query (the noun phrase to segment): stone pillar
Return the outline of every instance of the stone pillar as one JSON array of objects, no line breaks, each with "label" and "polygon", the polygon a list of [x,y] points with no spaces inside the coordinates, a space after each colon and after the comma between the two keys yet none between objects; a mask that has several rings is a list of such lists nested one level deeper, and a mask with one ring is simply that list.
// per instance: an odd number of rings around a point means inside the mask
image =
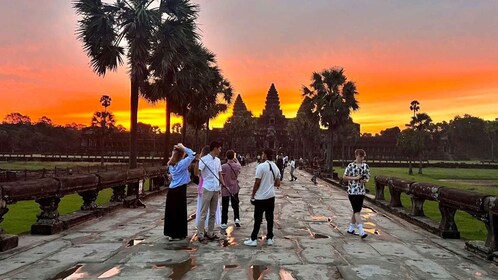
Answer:
[{"label": "stone pillar", "polygon": [[125,190],[126,186],[124,185],[121,186],[113,187],[112,186],[113,194],[111,197],[110,202],[123,202],[125,197]]},{"label": "stone pillar", "polygon": [[423,207],[425,200],[425,199],[417,197],[413,195],[411,197],[412,206],[411,211],[411,215],[414,216],[425,216],[424,209],[423,211]]},{"label": "stone pillar", "polygon": [[[7,234],[3,234],[3,230],[0,226],[0,252],[1,252],[14,248],[18,246],[18,236],[14,235]],[[5,201],[1,199],[0,200],[0,224],[3,220],[3,216],[8,212],[8,209]]]},{"label": "stone pillar", "polygon": [[491,249],[491,251],[498,251],[498,215],[491,213],[490,212],[489,218],[489,222],[485,223],[488,232],[487,237],[485,244],[485,246]]},{"label": "stone pillar", "polygon": [[127,192],[127,196],[131,196],[136,195],[136,194],[138,190],[138,182],[134,183],[128,183]]},{"label": "stone pillar", "polygon": [[156,179],[155,177],[151,177],[150,179],[149,177],[149,191],[153,191],[156,190],[156,184],[155,186]]},{"label": "stone pillar", "polygon": [[40,205],[41,213],[37,215],[38,219],[36,223],[32,225],[31,229],[31,233],[34,234],[51,235],[62,231],[63,227],[63,223],[59,219],[58,205],[60,201],[60,197],[50,197],[46,198],[36,199],[36,202]]},{"label": "stone pillar", "polygon": [[389,184],[389,189],[391,196],[390,206],[393,207],[403,207],[401,201],[401,192],[395,188],[392,184]]},{"label": "stone pillar", "polygon": [[81,210],[93,210],[98,208],[98,206],[95,201],[96,201],[98,194],[99,191],[97,190],[91,190],[87,191],[79,193],[79,194],[83,199],[83,205],[81,206]]},{"label": "stone pillar", "polygon": [[376,181],[375,182],[375,191],[376,189],[375,196],[375,200],[380,200],[384,201],[385,199],[384,193],[385,185],[380,183]]},{"label": "stone pillar", "polygon": [[456,224],[454,218],[456,211],[457,210],[452,208],[444,206],[440,202],[439,205],[439,209],[442,217],[441,220],[439,228],[440,232],[440,236],[444,238],[458,239],[460,238],[460,234],[459,232]]}]

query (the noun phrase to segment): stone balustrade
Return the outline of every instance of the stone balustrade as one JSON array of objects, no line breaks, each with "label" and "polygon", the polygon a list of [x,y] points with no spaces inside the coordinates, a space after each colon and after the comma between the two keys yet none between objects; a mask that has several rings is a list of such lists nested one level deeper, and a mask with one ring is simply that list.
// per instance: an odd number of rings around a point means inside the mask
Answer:
[{"label": "stone balustrade", "polygon": [[[455,214],[457,210],[464,211],[468,213],[485,224],[487,231],[487,236],[486,240],[483,244],[473,241],[466,242],[466,248],[470,250],[484,255],[489,258],[493,258],[493,252],[498,251],[498,201],[496,197],[485,194],[464,190],[449,188],[431,184],[408,181],[393,177],[375,176],[375,200],[387,207],[394,208],[398,208],[403,207],[401,201],[401,192],[411,197],[412,204],[409,215],[415,217],[424,217],[423,205],[426,200],[434,201],[438,203],[439,208],[441,215],[441,220],[437,232],[442,238],[460,238],[460,234],[455,219]],[[391,197],[389,204],[384,203],[384,191],[386,186],[388,187]]]},{"label": "stone balustrade", "polygon": [[[72,194],[79,194],[83,200],[82,211],[91,211],[98,210],[99,206],[95,203],[99,192],[104,189],[112,188],[113,192],[110,202],[123,202],[125,199],[125,191],[126,187],[137,186],[140,180],[149,179],[149,191],[157,191],[165,182],[166,167],[148,167],[117,171],[112,171],[83,175],[66,176],[50,178],[45,178],[27,181],[21,181],[5,183],[0,183],[0,224],[3,220],[3,216],[8,212],[8,205],[13,204],[19,201],[35,200],[40,206],[41,212],[37,216],[37,222],[31,226],[31,234],[43,234],[48,235],[58,233],[64,229],[63,223],[59,216],[58,206],[62,197]],[[2,251],[17,247],[18,243],[18,237],[14,235],[4,234],[0,226],[0,251]]]}]

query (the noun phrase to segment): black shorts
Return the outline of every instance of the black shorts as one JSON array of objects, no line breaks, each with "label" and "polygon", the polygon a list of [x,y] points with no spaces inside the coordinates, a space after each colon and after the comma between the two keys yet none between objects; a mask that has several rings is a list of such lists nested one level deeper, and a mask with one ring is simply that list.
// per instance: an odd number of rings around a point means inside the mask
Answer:
[{"label": "black shorts", "polygon": [[361,210],[363,206],[364,195],[350,195],[348,196],[354,213],[358,213],[362,211]]}]

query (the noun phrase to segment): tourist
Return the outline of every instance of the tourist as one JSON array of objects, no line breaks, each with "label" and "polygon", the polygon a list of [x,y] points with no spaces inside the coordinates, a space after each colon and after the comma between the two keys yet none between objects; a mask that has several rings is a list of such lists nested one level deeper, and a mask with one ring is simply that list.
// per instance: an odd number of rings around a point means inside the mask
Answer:
[{"label": "tourist", "polygon": [[277,155],[276,160],[276,165],[278,168],[280,172],[280,181],[284,180],[283,179],[284,170],[285,166],[284,157],[282,153],[279,154],[281,155]]},{"label": "tourist", "polygon": [[[217,141],[213,141],[210,145],[210,152],[206,155],[200,158],[198,169],[199,169],[203,182],[202,198],[200,218],[197,224],[199,242],[202,242],[206,240],[219,240],[218,236],[214,234],[215,217],[218,204],[218,194],[220,190],[220,183],[225,186],[221,172],[221,162],[218,157],[222,148],[222,144]],[[209,217],[207,230],[205,235],[205,224],[208,210],[209,208]]]},{"label": "tourist", "polygon": [[273,151],[270,149],[266,149],[262,156],[263,162],[257,166],[256,175],[254,186],[252,191],[251,200],[255,207],[254,214],[254,227],[250,239],[245,241],[244,244],[248,246],[257,246],[257,239],[261,223],[262,223],[263,213],[265,213],[265,218],[267,222],[267,243],[270,247],[274,242],[273,227],[275,200],[275,187],[280,187],[279,171],[276,165],[273,161]]},{"label": "tourist", "polygon": [[238,176],[240,173],[241,165],[234,156],[234,150],[228,150],[226,154],[227,158],[227,163],[222,165],[222,173],[225,185],[221,190],[222,196],[222,214],[221,229],[227,229],[228,213],[228,209],[230,201],[234,214],[234,223],[236,227],[240,227],[241,225],[239,213],[239,200],[238,196],[240,188],[238,181]]},{"label": "tourist", "polygon": [[317,183],[316,178],[320,176],[321,168],[319,158],[315,156],[312,161],[312,164],[313,176],[311,179],[312,182],[316,185]]},{"label": "tourist", "polygon": [[345,170],[343,179],[348,181],[348,191],[349,198],[353,211],[350,224],[347,233],[351,234],[355,234],[355,225],[357,226],[359,235],[362,239],[368,236],[364,231],[361,216],[361,211],[365,194],[365,184],[369,181],[370,175],[369,166],[364,161],[366,154],[365,150],[357,149],[355,152],[355,161],[350,163]]},{"label": "tourist", "polygon": [[188,232],[187,225],[187,210],[186,193],[187,185],[190,181],[190,175],[188,169],[189,166],[195,158],[194,152],[180,143],[175,145],[168,163],[168,170],[171,177],[171,181],[167,195],[166,202],[164,225],[164,235],[169,237],[170,242],[171,241],[181,240],[187,237]]},{"label": "tourist", "polygon": [[293,157],[291,157],[290,164],[291,171],[290,169],[291,180],[289,181],[293,181],[297,180],[297,178],[294,174],[294,172],[296,168],[296,163]]},{"label": "tourist", "polygon": [[[196,213],[196,217],[195,224],[197,225],[200,218],[202,200],[203,180],[201,175],[200,177],[200,172],[198,168],[199,164],[199,159],[197,159],[196,162],[194,169],[194,174],[199,177],[198,190],[197,202]],[[216,212],[216,218],[215,225],[220,225],[221,223],[221,209],[220,204],[218,199],[218,204]],[[204,156],[208,154],[210,149],[209,145],[205,145],[207,146],[204,146],[200,153],[200,154],[199,158]],[[209,220],[209,208],[208,211],[206,218],[205,226],[208,226]]]}]

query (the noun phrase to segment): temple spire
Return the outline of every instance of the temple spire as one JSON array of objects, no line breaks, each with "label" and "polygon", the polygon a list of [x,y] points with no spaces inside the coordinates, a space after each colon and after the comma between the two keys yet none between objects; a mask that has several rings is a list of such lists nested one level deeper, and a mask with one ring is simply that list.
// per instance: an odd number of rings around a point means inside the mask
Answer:
[{"label": "temple spire", "polygon": [[245,114],[249,112],[245,104],[242,99],[240,93],[239,96],[238,94],[234,103],[233,110],[233,115],[240,115],[238,116]]},{"label": "temple spire", "polygon": [[276,89],[274,83],[272,83],[269,90],[267,95],[265,104],[265,108],[263,111],[262,115],[266,115],[283,116],[282,110],[281,110],[280,106],[280,102],[277,90]]}]

